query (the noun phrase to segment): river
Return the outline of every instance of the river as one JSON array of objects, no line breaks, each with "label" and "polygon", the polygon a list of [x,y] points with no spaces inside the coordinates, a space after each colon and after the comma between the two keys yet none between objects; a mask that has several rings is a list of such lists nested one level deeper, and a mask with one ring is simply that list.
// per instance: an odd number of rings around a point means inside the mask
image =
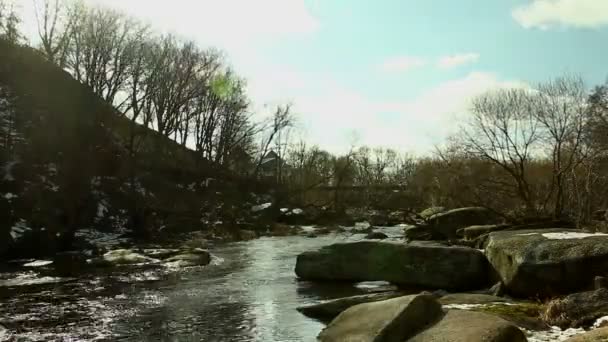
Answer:
[{"label": "river", "polygon": [[145,266],[126,266],[92,272],[80,273],[76,270],[57,269],[54,264],[34,263],[35,268],[22,266],[31,260],[12,263],[0,273],[0,323],[7,328],[4,339],[19,341],[232,341],[313,341],[323,327],[321,323],[305,317],[296,311],[296,307],[328,299],[374,291],[372,286],[341,284],[315,284],[297,281],[294,271],[296,257],[299,253],[332,243],[362,239],[362,235],[342,234],[311,238],[302,236],[266,238],[245,242],[212,245],[210,249],[215,258],[209,266],[178,270]]}]

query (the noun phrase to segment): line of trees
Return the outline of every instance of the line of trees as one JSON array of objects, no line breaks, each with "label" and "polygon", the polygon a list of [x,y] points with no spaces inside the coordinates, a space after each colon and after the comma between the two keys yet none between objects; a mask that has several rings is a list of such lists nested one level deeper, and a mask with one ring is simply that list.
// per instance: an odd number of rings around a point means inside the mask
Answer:
[{"label": "line of trees", "polygon": [[[483,205],[513,217],[551,216],[557,218],[568,217],[582,223],[590,219],[594,211],[606,205],[602,192],[606,187],[606,150],[608,146],[608,84],[589,90],[578,77],[561,77],[530,88],[492,90],[472,101],[468,119],[457,133],[433,157],[417,158],[388,149],[354,148],[339,157],[303,142],[289,143],[294,117],[290,105],[277,107],[266,122],[255,122],[245,89],[246,83],[228,67],[222,52],[211,48],[201,48],[195,43],[170,34],[156,32],[149,26],[116,10],[87,6],[82,1],[34,0],[40,52],[51,62],[64,69],[117,109],[129,124],[126,146],[133,159],[142,148],[161,153],[162,144],[151,144],[150,131],[196,151],[201,158],[259,177],[265,155],[272,150],[279,155],[277,181],[303,202],[306,191],[323,186],[336,188],[328,200],[337,206],[345,200],[340,187],[359,186],[373,188],[402,187],[407,196],[399,197],[400,207]],[[19,19],[6,1],[0,0],[0,37],[14,41],[19,41]],[[380,191],[369,191],[357,199],[365,205],[372,206],[388,196]]]},{"label": "line of trees", "polygon": [[[283,181],[289,188],[306,191],[322,185],[331,185],[339,187],[360,186],[370,190],[354,194],[358,203],[372,207],[389,198],[395,199],[391,207],[418,209],[430,206],[444,206],[451,207],[475,205],[488,207],[514,219],[541,217],[567,218],[582,224],[588,223],[596,210],[604,209],[608,205],[603,192],[608,186],[608,84],[588,89],[580,78],[566,75],[530,88],[504,89],[491,91],[476,98],[472,101],[469,115],[458,131],[432,156],[417,158],[388,149],[373,149],[361,147],[341,156],[335,156],[314,146],[310,147],[303,142],[292,144],[287,157],[288,170]],[[335,204],[344,198],[345,194],[328,194],[324,200]],[[393,195],[395,186],[402,186],[401,196]]]},{"label": "line of trees", "polygon": [[[115,107],[131,124],[127,147],[132,155],[142,148],[162,148],[162,143],[152,147],[142,143],[146,130],[138,129],[139,125],[155,130],[158,134],[197,151],[201,157],[224,166],[242,165],[240,159],[265,154],[267,147],[279,132],[292,124],[293,116],[289,106],[279,107],[273,117],[263,122],[254,122],[249,99],[245,90],[245,81],[233,72],[226,64],[222,52],[213,48],[200,48],[195,42],[182,39],[172,34],[155,32],[151,27],[121,12],[110,8],[86,6],[83,1],[35,0],[35,8],[38,27],[39,44],[38,48],[48,60],[69,72],[74,78],[90,87],[96,94]],[[257,172],[253,160],[247,166],[250,173]]]}]

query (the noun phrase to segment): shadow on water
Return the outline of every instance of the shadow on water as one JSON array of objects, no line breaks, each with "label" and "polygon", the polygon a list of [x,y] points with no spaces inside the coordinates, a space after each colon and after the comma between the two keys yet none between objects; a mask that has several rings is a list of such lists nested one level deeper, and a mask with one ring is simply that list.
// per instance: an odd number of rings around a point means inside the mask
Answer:
[{"label": "shadow on water", "polygon": [[0,274],[0,285],[4,279],[45,280],[57,282],[24,286],[0,286],[0,322],[25,341],[67,340],[128,341],[152,340],[157,341],[313,341],[324,325],[300,314],[295,307],[327,299],[370,292],[370,288],[358,288],[350,284],[315,284],[297,280],[294,273],[296,256],[301,252],[353,238],[344,236],[333,235],[314,239],[302,237],[267,238],[246,242],[220,245],[210,249],[217,259],[212,265],[176,271],[158,267],[122,267],[92,272],[82,272],[75,266],[65,268],[64,262],[34,269],[15,267]]}]

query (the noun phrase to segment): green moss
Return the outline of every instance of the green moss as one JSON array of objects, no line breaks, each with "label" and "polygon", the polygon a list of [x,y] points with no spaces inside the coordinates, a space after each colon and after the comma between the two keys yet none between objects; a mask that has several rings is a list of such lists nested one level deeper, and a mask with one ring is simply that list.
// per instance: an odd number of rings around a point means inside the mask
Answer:
[{"label": "green moss", "polygon": [[519,326],[530,329],[541,329],[546,327],[541,318],[541,314],[545,308],[542,304],[533,302],[521,302],[523,303],[511,304],[494,304],[486,306],[483,306],[472,309],[474,311],[482,312],[498,316]]}]

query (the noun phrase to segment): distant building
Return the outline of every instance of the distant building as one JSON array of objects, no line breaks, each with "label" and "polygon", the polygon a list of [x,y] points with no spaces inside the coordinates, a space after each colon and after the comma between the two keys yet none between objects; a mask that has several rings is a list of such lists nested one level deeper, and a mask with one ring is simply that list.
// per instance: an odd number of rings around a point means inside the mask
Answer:
[{"label": "distant building", "polygon": [[266,154],[262,160],[260,166],[259,174],[261,178],[278,182],[280,181],[280,177],[285,174],[288,168],[288,164],[275,152],[271,150],[271,151]]}]

